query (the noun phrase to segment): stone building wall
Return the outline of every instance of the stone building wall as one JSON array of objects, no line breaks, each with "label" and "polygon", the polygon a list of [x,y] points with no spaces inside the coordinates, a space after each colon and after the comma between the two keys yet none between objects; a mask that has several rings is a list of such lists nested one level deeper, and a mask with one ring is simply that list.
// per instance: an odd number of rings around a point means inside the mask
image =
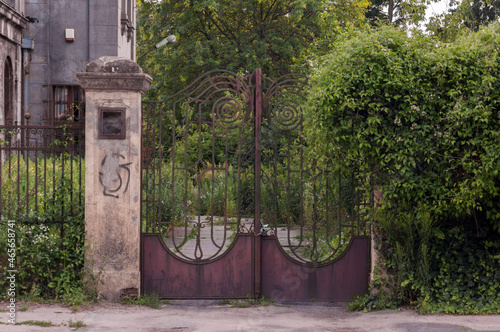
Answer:
[{"label": "stone building wall", "polygon": [[[76,72],[84,70],[85,64],[101,56],[119,56],[135,60],[135,10],[133,5],[129,20],[122,20],[124,10],[122,5],[127,3],[136,4],[133,0],[26,0],[26,15],[32,18],[25,35],[32,38],[35,42],[30,68],[29,81],[29,104],[27,108],[32,116],[31,123],[38,124],[49,123],[62,113],[71,113],[80,106],[73,106],[83,102],[83,93],[79,89],[79,84],[75,76]],[[70,41],[66,39],[65,30],[71,28],[74,32],[74,40]]]},{"label": "stone building wall", "polygon": [[[11,113],[13,117],[12,122],[19,121],[21,117],[22,93],[22,54],[21,50],[22,36],[23,29],[26,28],[27,21],[22,15],[20,11],[22,8],[22,2],[18,0],[10,0],[8,1],[0,0],[0,124],[5,124],[6,113]],[[8,81],[10,85],[6,86],[6,76],[12,77]]]}]

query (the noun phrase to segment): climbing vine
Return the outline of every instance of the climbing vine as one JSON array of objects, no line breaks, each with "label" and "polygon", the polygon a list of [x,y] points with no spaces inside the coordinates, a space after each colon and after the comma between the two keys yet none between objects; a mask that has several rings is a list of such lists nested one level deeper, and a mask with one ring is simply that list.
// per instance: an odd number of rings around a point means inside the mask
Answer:
[{"label": "climbing vine", "polygon": [[[500,229],[500,135],[498,130],[500,123],[500,26],[492,25],[478,32],[463,36],[452,44],[443,44],[432,38],[415,33],[411,36],[397,29],[385,27],[338,41],[317,71],[308,111],[310,137],[324,137],[327,132],[333,140],[322,143],[323,151],[336,151],[342,164],[357,164],[361,181],[373,183],[383,195],[379,203],[386,216],[378,219],[379,242],[389,270],[396,278],[394,286],[400,303],[418,303],[427,310],[463,313],[472,312],[475,304],[485,302],[487,298],[498,302],[498,295],[491,298],[489,294],[496,289],[497,295],[500,276],[500,263],[484,269],[499,257]],[[467,268],[472,276],[456,279],[454,274]],[[424,219],[430,228],[425,235],[419,233]],[[484,307],[477,312],[496,312],[499,307]],[[469,257],[472,265],[456,257]],[[453,278],[454,283],[446,283],[447,278]],[[464,296],[470,298],[469,302],[461,300]]]}]

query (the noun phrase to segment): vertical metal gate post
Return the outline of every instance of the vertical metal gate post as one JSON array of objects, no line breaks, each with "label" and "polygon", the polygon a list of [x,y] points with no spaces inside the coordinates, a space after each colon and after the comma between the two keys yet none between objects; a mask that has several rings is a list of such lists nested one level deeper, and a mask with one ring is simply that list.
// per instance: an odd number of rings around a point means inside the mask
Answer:
[{"label": "vertical metal gate post", "polygon": [[261,171],[260,148],[260,134],[262,115],[262,74],[261,69],[256,69],[254,74],[255,84],[254,98],[255,98],[254,106],[255,120],[255,206],[254,229],[255,238],[254,239],[254,265],[255,287],[254,296],[256,298],[260,297],[261,289],[261,248],[262,242],[261,233],[260,210],[260,199]]}]

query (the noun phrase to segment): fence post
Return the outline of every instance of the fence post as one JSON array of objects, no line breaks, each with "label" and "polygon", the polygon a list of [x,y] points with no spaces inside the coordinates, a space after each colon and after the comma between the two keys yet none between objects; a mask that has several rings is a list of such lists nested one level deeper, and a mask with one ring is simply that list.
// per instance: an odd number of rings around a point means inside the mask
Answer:
[{"label": "fence post", "polygon": [[125,295],[140,296],[140,225],[141,183],[141,124],[142,118],[141,95],[146,92],[152,79],[133,61],[117,57],[102,57],[86,65],[86,71],[75,74],[86,94],[85,125],[85,211],[86,233],[86,265],[101,282],[97,286],[98,293],[108,300],[116,300]]}]

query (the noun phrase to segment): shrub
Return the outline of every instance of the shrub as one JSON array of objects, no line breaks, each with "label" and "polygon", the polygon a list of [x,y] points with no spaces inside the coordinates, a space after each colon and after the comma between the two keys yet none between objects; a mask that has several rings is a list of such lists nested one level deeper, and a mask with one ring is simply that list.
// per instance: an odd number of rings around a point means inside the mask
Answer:
[{"label": "shrub", "polygon": [[339,165],[356,165],[359,169],[359,182],[366,187],[375,184],[384,195],[379,204],[383,209],[377,220],[383,255],[389,269],[395,277],[394,298],[397,303],[420,303],[425,310],[463,313],[474,312],[498,312],[497,298],[489,295],[496,289],[500,274],[497,260],[500,231],[500,112],[500,25],[493,24],[479,32],[462,36],[453,44],[444,45],[431,38],[414,33],[409,37],[405,32],[384,26],[369,33],[365,31],[338,42],[316,73],[308,109],[309,137],[333,137],[333,140],[319,140],[321,151],[337,153]]}]

